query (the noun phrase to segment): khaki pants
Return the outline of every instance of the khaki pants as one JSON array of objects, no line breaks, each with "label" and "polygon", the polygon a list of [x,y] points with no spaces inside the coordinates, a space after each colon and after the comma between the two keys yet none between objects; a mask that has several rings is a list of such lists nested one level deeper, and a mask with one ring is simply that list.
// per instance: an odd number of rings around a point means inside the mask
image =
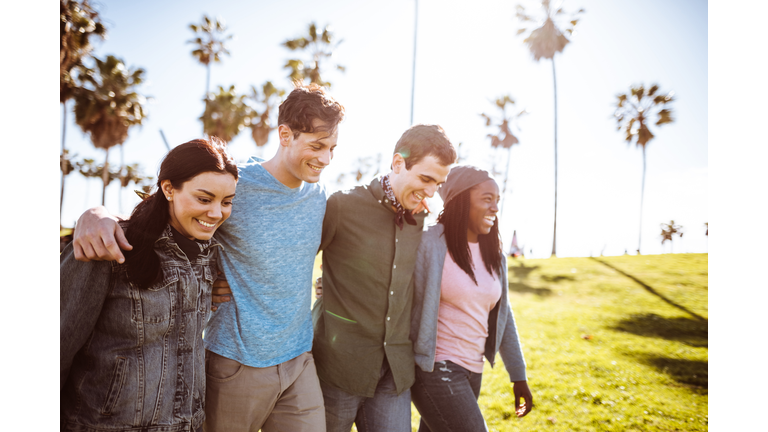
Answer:
[{"label": "khaki pants", "polygon": [[283,431],[290,432],[325,432],[325,412],[322,393],[311,352],[306,352],[293,359],[272,367],[260,368],[250,367],[207,350],[206,375],[206,394],[204,432],[258,432],[260,429],[265,432]]}]

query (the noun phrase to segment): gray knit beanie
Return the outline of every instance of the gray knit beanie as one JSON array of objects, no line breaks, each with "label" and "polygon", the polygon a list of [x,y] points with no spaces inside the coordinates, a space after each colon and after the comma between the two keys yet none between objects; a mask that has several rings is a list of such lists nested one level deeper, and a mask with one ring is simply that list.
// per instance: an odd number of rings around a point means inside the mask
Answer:
[{"label": "gray knit beanie", "polygon": [[461,193],[475,186],[488,180],[495,180],[487,171],[470,165],[462,165],[451,168],[445,183],[440,187],[438,191],[445,205],[452,199]]}]

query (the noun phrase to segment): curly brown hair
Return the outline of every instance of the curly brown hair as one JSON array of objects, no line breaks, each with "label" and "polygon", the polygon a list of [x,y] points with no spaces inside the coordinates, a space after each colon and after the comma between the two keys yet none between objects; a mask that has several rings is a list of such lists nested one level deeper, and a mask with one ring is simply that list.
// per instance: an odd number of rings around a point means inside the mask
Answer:
[{"label": "curly brown hair", "polygon": [[[330,135],[334,133],[339,123],[343,120],[345,113],[345,108],[326,92],[324,88],[316,84],[307,85],[299,81],[295,81],[293,90],[279,107],[278,125],[286,125],[293,131],[294,137],[298,137],[300,133],[326,132]],[[316,118],[325,123],[323,127],[315,128],[312,123]]]}]

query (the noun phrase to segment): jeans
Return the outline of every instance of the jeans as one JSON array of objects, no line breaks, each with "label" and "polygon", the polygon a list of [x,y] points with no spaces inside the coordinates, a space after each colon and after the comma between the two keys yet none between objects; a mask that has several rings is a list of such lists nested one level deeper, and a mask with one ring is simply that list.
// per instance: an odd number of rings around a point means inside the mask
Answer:
[{"label": "jeans", "polygon": [[353,395],[329,385],[321,380],[320,383],[324,397],[326,414],[326,432],[350,432],[353,422],[359,432],[411,432],[411,396],[410,389],[398,395],[392,374],[385,357],[382,367],[378,384],[373,398]]},{"label": "jeans", "polygon": [[469,432],[487,432],[487,427],[477,402],[482,384],[482,374],[472,372],[450,361],[435,362],[433,372],[423,372],[420,367],[416,366],[416,381],[411,390],[413,401],[421,416],[419,432],[450,432],[454,431]]}]

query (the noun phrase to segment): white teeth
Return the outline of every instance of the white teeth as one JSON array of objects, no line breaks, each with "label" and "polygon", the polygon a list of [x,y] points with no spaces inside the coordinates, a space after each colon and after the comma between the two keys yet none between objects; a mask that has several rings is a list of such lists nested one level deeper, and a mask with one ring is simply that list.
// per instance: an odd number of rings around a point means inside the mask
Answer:
[{"label": "white teeth", "polygon": [[213,224],[207,223],[201,220],[197,219],[198,222],[202,225],[206,227],[211,228],[215,226],[215,224]]},{"label": "white teeth", "polygon": [[323,170],[321,169],[323,168],[319,167],[309,164],[307,164],[312,170],[318,173],[319,173]]},{"label": "white teeth", "polygon": [[495,221],[496,217],[494,216],[485,216],[484,218],[490,221]]},{"label": "white teeth", "polygon": [[423,200],[424,198],[424,196],[420,194],[416,193],[414,193],[414,194],[419,201]]}]

